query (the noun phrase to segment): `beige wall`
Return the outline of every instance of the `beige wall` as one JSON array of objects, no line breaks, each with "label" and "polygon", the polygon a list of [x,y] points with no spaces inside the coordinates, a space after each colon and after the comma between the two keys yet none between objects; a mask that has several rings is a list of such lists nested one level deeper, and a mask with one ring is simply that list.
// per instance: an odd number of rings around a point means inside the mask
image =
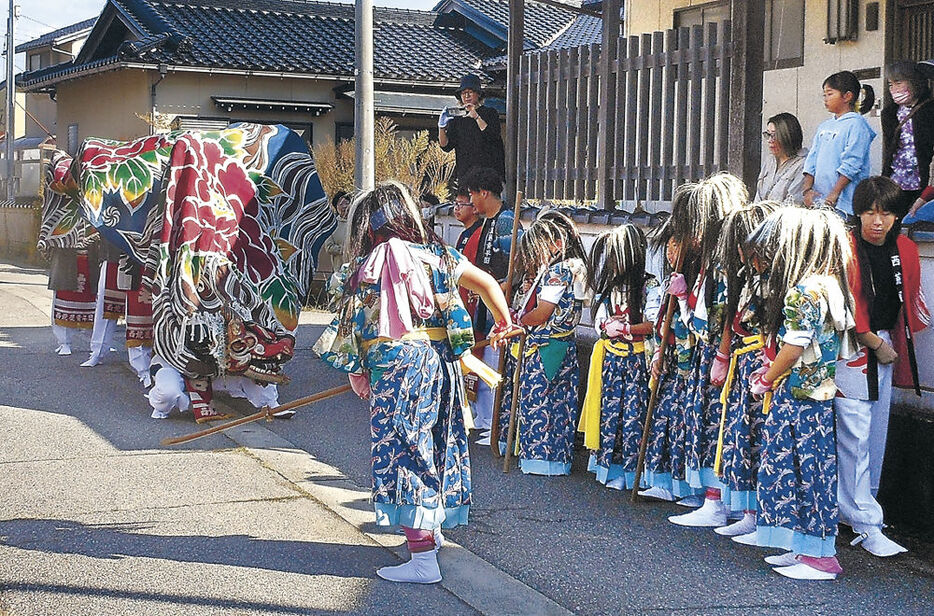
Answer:
[{"label": "beige wall", "polygon": [[124,69],[102,73],[59,84],[57,90],[57,145],[61,148],[67,148],[67,134],[69,125],[78,124],[78,142],[90,136],[127,140],[149,134],[151,128],[134,113],[147,114],[150,108],[150,83],[144,71]]},{"label": "beige wall", "polygon": [[[17,92],[15,96],[14,125],[13,129],[14,139],[22,137],[26,135],[26,128],[25,115],[22,111],[26,98],[24,93]],[[0,134],[6,130],[5,126],[6,118],[6,88],[0,88]]]},{"label": "beige wall", "polygon": [[626,2],[625,25],[626,35],[632,35],[663,30],[673,27],[673,16],[674,10],[687,7],[707,4],[712,0],[633,0]]}]

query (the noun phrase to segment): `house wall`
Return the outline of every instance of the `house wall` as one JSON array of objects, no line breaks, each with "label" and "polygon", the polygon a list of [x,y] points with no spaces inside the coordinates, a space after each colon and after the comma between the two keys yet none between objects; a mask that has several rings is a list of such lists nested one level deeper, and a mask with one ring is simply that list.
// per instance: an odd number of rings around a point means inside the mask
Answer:
[{"label": "house wall", "polygon": [[[13,129],[14,140],[26,135],[26,127],[25,116],[22,112],[22,107],[25,103],[26,98],[24,93],[16,92],[15,97],[14,126]],[[4,133],[6,124],[6,107],[5,103],[6,97],[6,87],[0,88],[0,134]]]},{"label": "house wall", "polygon": [[627,35],[634,35],[668,29],[673,27],[673,13],[677,9],[707,4],[712,0],[632,0],[626,3],[626,12],[624,20]]},{"label": "house wall", "polygon": [[129,140],[150,133],[149,125],[137,117],[135,113],[148,114],[150,107],[150,82],[144,71],[126,69],[106,72],[60,83],[57,88],[57,147],[67,150],[68,128],[72,123],[78,125],[78,142],[92,136],[123,140]]},{"label": "house wall", "polygon": [[[157,87],[156,110],[161,113],[209,118],[227,118],[265,123],[286,122],[313,124],[313,145],[321,144],[329,137],[333,140],[335,136],[335,123],[340,122],[353,122],[353,105],[351,100],[338,100],[334,88],[342,83],[335,80],[294,79],[183,72],[170,72]],[[334,105],[334,109],[316,118],[311,114],[277,111],[253,111],[235,110],[229,113],[215,106],[212,96],[218,96],[328,103]]]}]

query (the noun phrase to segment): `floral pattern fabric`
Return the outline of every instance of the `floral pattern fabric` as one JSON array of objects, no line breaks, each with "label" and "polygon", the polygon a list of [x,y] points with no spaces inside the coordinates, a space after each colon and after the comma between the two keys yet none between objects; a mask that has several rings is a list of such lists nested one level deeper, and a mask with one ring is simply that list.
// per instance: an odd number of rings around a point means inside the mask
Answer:
[{"label": "floral pattern fabric", "polygon": [[758,505],[757,540],[759,545],[780,548],[813,557],[834,556],[838,521],[836,448],[832,402],[801,399],[794,395],[790,384],[781,384],[774,395],[770,411],[762,430],[761,461],[758,474],[757,501]]},{"label": "floral pattern fabric", "polygon": [[[765,419],[761,397],[753,396],[749,391],[750,375],[762,366],[762,356],[756,351],[738,356],[735,376],[727,399],[721,467],[721,480],[726,489],[722,498],[731,511],[747,511],[756,509],[756,498],[757,476],[762,443],[762,429]],[[734,340],[734,347],[742,346],[741,341]]]},{"label": "floral pattern fabric", "polygon": [[466,404],[462,384],[462,374],[447,342],[395,341],[378,343],[370,348],[365,363],[370,367],[372,457],[373,499],[378,525],[402,525],[419,529],[447,528],[467,523],[470,503],[471,485],[467,435],[463,421],[462,406]]},{"label": "floral pattern fabric", "polygon": [[806,347],[805,352],[792,368],[788,380],[793,395],[797,398],[811,398],[817,400],[829,400],[837,393],[834,379],[841,341],[831,316],[826,293],[821,282],[806,281],[786,292],[783,309],[785,318],[778,337],[786,343],[790,341]]},{"label": "floral pattern fabric", "polygon": [[[904,190],[918,190],[922,188],[914,136],[913,119],[908,119],[902,126],[899,136],[898,146],[892,160],[892,170],[891,179]],[[901,104],[896,113],[898,123],[904,121],[911,111],[910,107]]]},{"label": "floral pattern fabric", "polygon": [[710,371],[717,349],[711,344],[699,340],[694,352],[691,373],[687,382],[685,424],[687,479],[693,488],[723,488],[722,482],[717,478],[713,468],[717,445],[722,408],[720,400],[721,387],[711,384],[709,378]]}]

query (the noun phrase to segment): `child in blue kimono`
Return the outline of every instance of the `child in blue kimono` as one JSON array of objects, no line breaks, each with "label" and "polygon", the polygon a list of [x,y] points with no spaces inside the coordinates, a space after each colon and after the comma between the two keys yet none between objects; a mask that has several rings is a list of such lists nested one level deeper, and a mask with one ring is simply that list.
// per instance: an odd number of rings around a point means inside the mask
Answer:
[{"label": "child in blue kimono", "polygon": [[[513,345],[507,368],[514,379],[517,368],[520,375],[516,447],[520,468],[524,473],[549,476],[570,475],[575,431],[578,417],[578,389],[580,374],[574,331],[581,318],[582,302],[587,296],[587,271],[583,246],[573,222],[555,209],[541,213],[523,236],[518,247],[518,269],[524,277],[514,300],[518,323],[526,329],[526,344],[522,359],[517,357],[518,345]],[[506,386],[500,413],[500,450],[505,452],[511,401],[511,386]]]},{"label": "child in blue kimono", "polygon": [[470,352],[473,342],[471,323],[458,293],[459,285],[478,293],[498,322],[491,337],[495,342],[512,327],[507,304],[497,282],[425,228],[419,210],[405,187],[389,181],[359,195],[352,205],[346,251],[350,262],[330,281],[337,316],[316,344],[315,351],[330,365],[348,372],[354,391],[370,402],[372,447],[373,497],[377,525],[402,525],[412,558],[402,565],[378,569],[377,575],[390,581],[432,583],[442,579],[436,556],[440,528],[467,524],[471,492],[467,437],[463,414],[466,404],[463,383],[463,369],[477,366]]},{"label": "child in blue kimono", "polygon": [[748,236],[764,219],[779,207],[778,203],[766,201],[746,206],[730,214],[724,219],[717,259],[724,272],[727,290],[723,331],[716,361],[710,375],[711,384],[722,388],[720,392],[721,413],[713,468],[723,485],[722,502],[729,513],[742,516],[739,521],[715,528],[717,534],[734,537],[756,532],[756,480],[761,442],[761,427],[764,422],[761,399],[751,395],[748,388],[750,375],[762,365],[762,351],[764,344],[760,323],[762,281],[753,267],[744,261],[742,247]]},{"label": "child in blue kimono", "polygon": [[786,549],[786,553],[765,558],[778,574],[795,579],[830,580],[842,571],[834,554],[838,520],[837,469],[833,399],[837,391],[834,379],[838,356],[850,357],[856,349],[852,338],[853,302],[847,286],[846,270],[851,248],[843,220],[829,209],[816,210],[786,206],[766,219],[750,236],[745,248],[758,272],[768,272],[768,291],[764,297],[762,331],[771,343],[767,362],[750,376],[750,393],[764,396],[766,420],[762,430],[762,448],[757,480],[757,545]]},{"label": "child in blue kimono", "polygon": [[645,272],[646,242],[644,235],[636,225],[626,224],[599,235],[592,248],[590,259],[590,285],[595,295],[592,307],[595,329],[599,337],[591,355],[587,390],[579,430],[585,433],[585,446],[592,451],[587,469],[595,473],[597,481],[613,489],[632,489],[649,398],[648,377],[645,355],[645,340],[652,334],[660,300],[660,286],[655,277]]}]

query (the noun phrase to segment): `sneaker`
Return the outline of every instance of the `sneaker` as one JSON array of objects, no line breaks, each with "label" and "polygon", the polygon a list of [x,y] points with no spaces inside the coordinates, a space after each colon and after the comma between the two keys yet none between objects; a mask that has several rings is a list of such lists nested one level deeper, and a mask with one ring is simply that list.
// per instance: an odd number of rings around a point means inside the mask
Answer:
[{"label": "sneaker", "polygon": [[726,525],[726,510],[721,500],[715,500],[705,499],[703,505],[697,509],[685,514],[675,516],[671,516],[667,519],[676,525],[688,527],[720,527]]},{"label": "sneaker", "polygon": [[798,563],[797,554],[791,551],[789,551],[783,554],[768,556],[764,558],[765,562],[775,567],[789,567]]},{"label": "sneaker", "polygon": [[851,545],[859,545],[868,552],[873,555],[879,557],[890,557],[901,553],[908,552],[906,548],[888,538],[883,534],[881,529],[875,528],[867,532],[858,535],[857,538],[851,541]]},{"label": "sneaker", "polygon": [[395,566],[382,567],[376,571],[378,576],[388,581],[427,584],[440,582],[442,578],[437,560],[437,553],[433,550],[413,554],[408,562]]},{"label": "sneaker", "polygon": [[756,531],[756,516],[752,513],[746,513],[740,520],[728,525],[716,528],[715,532],[720,535],[730,537],[747,534]]},{"label": "sneaker", "polygon": [[639,496],[670,502],[675,500],[675,498],[671,492],[663,488],[655,487],[651,487],[649,488],[638,492]]},{"label": "sneaker", "polygon": [[773,570],[781,575],[792,579],[807,580],[835,580],[838,574],[821,571],[802,562],[788,566],[774,567]]},{"label": "sneaker", "polygon": [[704,499],[700,496],[694,495],[690,495],[679,500],[675,504],[680,506],[690,508],[695,508],[700,507],[704,503]]},{"label": "sneaker", "polygon": [[759,545],[757,541],[757,531],[753,531],[746,534],[731,537],[732,541],[745,545],[754,546],[758,547]]}]

